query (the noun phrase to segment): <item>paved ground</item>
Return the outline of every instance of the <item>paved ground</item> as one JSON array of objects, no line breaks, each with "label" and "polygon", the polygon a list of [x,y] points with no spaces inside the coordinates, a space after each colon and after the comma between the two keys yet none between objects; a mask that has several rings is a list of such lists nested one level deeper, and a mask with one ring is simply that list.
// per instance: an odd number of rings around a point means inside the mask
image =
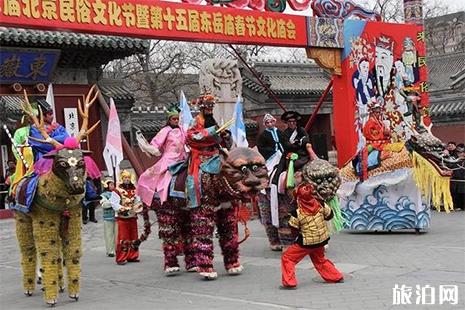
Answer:
[{"label": "paved ground", "polygon": [[[278,289],[280,282],[280,253],[269,251],[263,229],[256,220],[251,222],[252,235],[241,248],[242,260],[246,271],[240,276],[232,277],[225,274],[218,253],[216,266],[219,272],[218,281],[201,281],[196,274],[184,273],[167,279],[162,272],[162,255],[159,242],[154,235],[141,246],[141,263],[117,266],[112,259],[105,256],[103,240],[103,225],[90,223],[84,226],[84,248],[82,290],[79,302],[73,302],[63,293],[56,307],[71,309],[239,309],[325,309],[465,309],[465,212],[457,212],[453,214],[433,213],[432,229],[417,236],[412,232],[386,233],[353,233],[345,232],[332,237],[327,254],[346,275],[346,282],[339,284],[326,284],[322,282],[307,260],[302,262],[298,268],[299,288],[294,291],[283,291]],[[0,220],[0,309],[35,309],[46,308],[38,291],[31,297],[26,297],[22,294],[21,275],[17,245],[14,233],[14,220]],[[427,284],[436,289],[434,306],[416,306],[416,285],[423,287]],[[439,305],[439,285],[458,285],[458,305],[445,304]],[[412,287],[411,305],[403,306],[393,305],[393,289],[396,284]]]}]

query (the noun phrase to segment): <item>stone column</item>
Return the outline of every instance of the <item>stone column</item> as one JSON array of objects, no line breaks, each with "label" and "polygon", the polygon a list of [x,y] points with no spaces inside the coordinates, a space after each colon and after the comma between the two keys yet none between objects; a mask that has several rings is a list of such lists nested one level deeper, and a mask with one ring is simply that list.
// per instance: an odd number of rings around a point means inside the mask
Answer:
[{"label": "stone column", "polygon": [[238,66],[237,61],[229,59],[217,58],[205,61],[201,65],[199,76],[199,87],[201,94],[210,93],[214,95],[218,100],[217,104],[214,109],[214,116],[218,123],[220,124],[229,120],[234,116],[234,108],[238,95],[242,95],[242,80]]}]

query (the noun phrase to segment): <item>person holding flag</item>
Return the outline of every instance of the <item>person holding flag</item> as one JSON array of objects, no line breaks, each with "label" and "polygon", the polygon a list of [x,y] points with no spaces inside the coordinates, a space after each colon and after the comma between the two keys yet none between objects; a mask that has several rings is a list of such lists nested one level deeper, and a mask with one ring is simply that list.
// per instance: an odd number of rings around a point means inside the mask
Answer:
[{"label": "person holding flag", "polygon": [[[218,227],[235,216],[235,208],[226,208],[221,216],[217,215],[215,208],[205,203],[208,198],[202,190],[202,179],[205,174],[218,174],[220,167],[220,151],[224,146],[229,149],[232,143],[230,134],[225,130],[232,120],[219,127],[213,115],[213,108],[218,100],[211,94],[207,93],[192,101],[192,105],[197,106],[200,112],[192,122],[186,134],[186,142],[190,150],[190,156],[188,162],[188,168],[185,191],[190,222],[190,231],[193,241],[191,250],[198,273],[209,279],[214,279],[218,276],[212,265],[213,251],[213,234],[215,221]],[[232,242],[224,242],[220,233],[220,243],[223,253],[228,252],[232,258],[237,252],[233,245],[238,243],[230,240],[237,240],[237,235],[230,231],[233,235],[228,239]],[[239,265],[226,268],[238,268],[242,271],[242,267]]]}]

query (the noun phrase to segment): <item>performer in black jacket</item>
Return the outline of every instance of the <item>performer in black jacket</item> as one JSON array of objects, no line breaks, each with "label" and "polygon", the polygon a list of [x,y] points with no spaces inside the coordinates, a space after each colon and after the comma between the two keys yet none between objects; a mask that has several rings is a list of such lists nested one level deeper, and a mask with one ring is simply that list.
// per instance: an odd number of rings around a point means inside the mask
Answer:
[{"label": "performer in black jacket", "polygon": [[[281,155],[285,152],[284,148],[286,144],[286,138],[282,131],[276,127],[276,120],[271,114],[266,114],[263,119],[263,122],[266,128],[259,136],[257,142],[257,146],[259,151],[264,158],[267,162],[272,159],[272,157],[277,155]],[[279,151],[282,154],[278,154]]]},{"label": "performer in black jacket", "polygon": [[309,137],[307,133],[303,127],[299,123],[302,117],[298,112],[292,111],[286,111],[280,118],[287,123],[287,127],[283,132],[288,142],[287,148],[289,152],[296,153],[299,157],[294,164],[295,170],[298,170],[304,166],[309,160],[308,153],[306,147],[307,143],[310,143]]},{"label": "performer in black jacket", "polygon": [[280,251],[283,246],[287,246],[291,244],[295,238],[292,234],[288,224],[289,218],[289,204],[286,195],[278,194],[278,180],[280,175],[286,168],[286,156],[289,151],[290,146],[288,140],[283,132],[276,127],[276,120],[271,114],[266,114],[262,120],[266,128],[259,136],[257,142],[257,146],[259,151],[265,159],[270,178],[270,188],[259,194],[259,208],[261,221],[264,226],[269,242],[270,248],[274,251]]}]

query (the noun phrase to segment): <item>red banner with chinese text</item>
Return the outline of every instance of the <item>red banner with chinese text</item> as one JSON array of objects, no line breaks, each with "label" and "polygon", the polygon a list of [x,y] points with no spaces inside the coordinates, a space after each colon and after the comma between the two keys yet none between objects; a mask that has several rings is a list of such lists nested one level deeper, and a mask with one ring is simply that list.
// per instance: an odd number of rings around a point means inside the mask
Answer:
[{"label": "red banner with chinese text", "polygon": [[222,43],[269,45],[303,47],[307,46],[306,18],[302,16],[288,15],[279,13],[244,10],[206,5],[195,5],[160,1],[138,0],[116,0],[112,1],[92,0],[1,0],[0,5],[0,25],[5,26],[51,30],[64,30],[89,33],[112,35],[119,35],[142,38]]}]

